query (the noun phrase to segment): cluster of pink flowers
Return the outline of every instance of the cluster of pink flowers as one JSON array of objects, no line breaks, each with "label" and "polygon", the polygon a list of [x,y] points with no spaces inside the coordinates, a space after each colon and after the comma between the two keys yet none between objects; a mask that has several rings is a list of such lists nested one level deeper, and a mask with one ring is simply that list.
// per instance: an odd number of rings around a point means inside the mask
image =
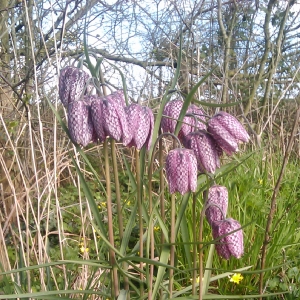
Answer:
[{"label": "cluster of pink flowers", "polygon": [[126,106],[123,91],[116,91],[107,96],[86,95],[87,88],[89,80],[89,75],[85,72],[77,68],[71,67],[67,67],[61,71],[59,82],[59,96],[68,113],[68,126],[70,136],[73,142],[84,147],[91,142],[103,142],[107,136],[129,147],[133,146],[140,150],[144,145],[149,150],[151,144],[154,124],[154,119],[153,112],[148,108],[137,104],[133,104]]},{"label": "cluster of pink flowers", "polygon": [[216,241],[216,249],[218,254],[223,258],[228,259],[232,256],[239,258],[241,257],[244,251],[243,238],[243,233],[239,222],[231,218],[226,218],[227,211],[228,205],[228,192],[226,187],[217,185],[213,185],[208,192],[208,196],[205,208],[205,212],[207,220],[210,225],[212,229],[212,233],[213,237]]},{"label": "cluster of pink flowers", "polygon": [[[107,96],[88,95],[90,76],[82,70],[72,67],[67,67],[61,71],[59,82],[59,96],[68,113],[68,126],[70,136],[73,142],[84,147],[91,142],[102,142],[108,137],[123,143],[124,146],[133,147],[140,149],[145,146],[149,151],[151,145],[154,125],[154,118],[152,110],[138,104],[132,104],[126,107],[123,91],[116,91]],[[230,114],[221,111],[209,118],[202,109],[193,104],[189,106],[178,136],[185,148],[177,148],[169,151],[166,160],[166,173],[170,193],[178,192],[184,194],[189,191],[195,192],[197,187],[197,172],[213,174],[220,165],[220,158],[224,151],[228,156],[237,152],[239,142],[249,142],[249,135],[238,120]],[[207,219],[212,229],[213,237],[218,240],[216,247],[218,254],[227,260],[231,255],[239,258],[243,253],[243,236],[240,224],[235,220],[226,217],[228,202],[228,193],[226,188],[214,185],[209,189],[207,202],[205,207]],[[172,100],[166,104],[161,122],[161,128],[163,132],[174,133],[179,115],[183,106],[183,100]]]},{"label": "cluster of pink flowers", "polygon": [[[187,114],[183,119],[183,123],[179,132],[178,137],[185,148],[179,148],[169,151],[166,161],[166,172],[170,193],[178,192],[184,194],[189,191],[195,192],[197,187],[197,172],[214,174],[216,169],[220,167],[220,158],[224,151],[228,155],[238,152],[238,144],[241,142],[249,142],[249,136],[245,129],[237,119],[228,113],[221,111],[210,118],[199,108],[194,105],[190,105],[187,110]],[[243,235],[240,223],[232,218],[226,218],[228,203],[228,192],[226,187],[214,185],[209,189],[207,202],[205,208],[206,217],[212,229],[212,234],[216,242],[216,251],[222,258],[229,259],[231,255],[239,259],[242,255],[244,250],[243,241]],[[174,100],[167,103],[165,107],[161,124],[162,130],[166,132],[174,133],[179,115],[183,106],[183,101],[179,100]]]},{"label": "cluster of pink flowers", "polygon": [[[198,171],[202,173],[215,173],[216,169],[220,167],[220,158],[224,151],[228,155],[238,152],[238,144],[241,142],[248,142],[250,137],[239,121],[231,115],[223,111],[219,112],[212,117],[208,119],[204,111],[194,105],[190,105],[186,115],[183,119],[183,123],[179,132],[178,137],[186,149],[194,150],[186,155],[194,155],[197,162]],[[174,133],[178,118],[184,102],[180,100],[172,100],[165,105],[163,116],[161,123],[161,127],[164,132]],[[185,190],[180,187],[178,187],[177,191],[181,190],[184,194],[188,191],[196,191],[192,189],[187,189]],[[184,181],[188,181],[190,180],[187,176]],[[181,153],[184,151],[181,149],[179,152]],[[180,166],[176,167],[179,171]],[[182,168],[186,167],[184,164]],[[194,186],[194,184],[189,185]]]}]

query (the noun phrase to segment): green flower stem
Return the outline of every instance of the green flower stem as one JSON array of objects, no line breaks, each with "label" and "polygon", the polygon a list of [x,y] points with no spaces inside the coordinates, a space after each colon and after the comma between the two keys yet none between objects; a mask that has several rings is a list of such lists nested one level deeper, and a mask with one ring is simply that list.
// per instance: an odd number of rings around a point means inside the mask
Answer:
[{"label": "green flower stem", "polygon": [[203,298],[203,277],[204,273],[203,268],[203,230],[203,223],[205,212],[204,208],[201,212],[200,218],[200,222],[199,226],[200,230],[199,237],[199,300],[202,300]]},{"label": "green flower stem", "polygon": [[208,191],[211,184],[211,179],[207,174],[207,192],[203,194],[205,195],[204,196],[203,203],[204,201],[202,212],[201,210],[200,219],[199,230],[200,228],[199,237],[199,300],[202,300],[205,290],[203,287],[203,279],[204,275],[203,264],[203,225],[205,214],[207,200],[208,198]]},{"label": "green flower stem", "polygon": [[[108,231],[108,235],[109,241],[110,242],[113,247],[114,245],[114,237],[113,222],[112,211],[111,190],[110,173],[110,169],[108,151],[108,139],[106,139],[104,143],[105,168],[106,178],[107,206]],[[119,295],[119,291],[118,276],[116,263],[115,252],[110,247],[109,252],[110,261],[112,268],[112,284],[111,295],[112,299],[114,299]]]},{"label": "green flower stem", "polygon": [[[175,254],[175,216],[176,212],[175,199],[175,194],[172,194],[171,197],[171,220],[170,239],[171,246],[170,249],[170,266],[173,267],[174,267]],[[171,299],[172,297],[173,290],[173,286],[174,278],[173,277],[174,271],[175,270],[171,269],[169,271],[169,294]],[[176,143],[174,139],[173,142],[173,148],[175,148]]]},{"label": "green flower stem", "polygon": [[[136,168],[136,172],[137,192],[138,212],[139,218],[139,240],[140,244],[139,245],[139,255],[142,259],[143,257],[143,223],[142,202],[142,183],[140,169],[140,161],[139,150],[135,149]],[[144,294],[144,289],[143,280],[144,282],[143,276],[144,276],[142,272],[140,272],[140,281],[141,279],[140,288],[140,297],[142,298]],[[141,262],[140,264],[140,268],[142,271],[143,267],[143,262]]]},{"label": "green flower stem", "polygon": [[[171,233],[170,240],[171,244],[170,253],[170,266],[173,267],[174,267],[175,249],[175,216],[176,212],[175,201],[175,194],[172,194],[171,197]],[[171,269],[169,271],[169,297],[172,298],[173,286],[173,282],[174,280],[173,275],[174,271],[175,270]]]},{"label": "green flower stem", "polygon": [[[197,245],[196,240],[197,242],[197,237],[196,226],[193,226],[193,243],[194,241],[193,248],[193,267],[192,286],[192,295],[196,295],[196,290],[197,272]],[[193,194],[192,214],[192,218],[193,222],[196,222],[196,196],[197,195]]]},{"label": "green flower stem", "polygon": [[[164,223],[165,223],[165,208],[164,189],[164,172],[163,168],[161,168],[160,173],[160,208],[161,218]],[[160,139],[159,142],[159,167],[163,166],[163,150],[162,139]],[[163,245],[165,241],[164,235],[162,231],[161,233],[161,245]]]},{"label": "green flower stem", "polygon": [[[115,182],[116,202],[117,208],[118,222],[119,232],[120,242],[122,241],[123,237],[123,217],[122,212],[121,197],[119,180],[118,173],[118,168],[116,154],[116,149],[115,140],[111,139],[111,152],[112,160],[114,175]],[[124,288],[125,290],[129,290],[129,285],[128,278],[126,275],[124,278]],[[126,272],[128,268],[128,264],[125,262],[123,262],[123,270]]]},{"label": "green flower stem", "polygon": [[115,141],[113,140],[111,140],[111,151],[113,167],[115,183],[116,197],[117,212],[118,216],[119,232],[120,240],[122,240],[123,236],[123,222],[122,213],[121,200],[120,187],[118,173],[118,169],[116,156]]},{"label": "green flower stem", "polygon": [[[148,169],[148,176],[149,204],[149,216],[153,215],[152,214],[153,207],[152,194],[152,184],[153,164],[153,157],[155,156],[152,156],[151,162]],[[150,242],[150,259],[154,261],[154,236],[153,219],[154,218],[150,217],[149,222]],[[148,299],[151,300],[152,298],[153,281],[154,271],[154,265],[150,263],[149,277],[147,278],[148,284]],[[149,267],[147,264],[147,271]],[[145,273],[148,274],[148,273],[149,272]]]}]

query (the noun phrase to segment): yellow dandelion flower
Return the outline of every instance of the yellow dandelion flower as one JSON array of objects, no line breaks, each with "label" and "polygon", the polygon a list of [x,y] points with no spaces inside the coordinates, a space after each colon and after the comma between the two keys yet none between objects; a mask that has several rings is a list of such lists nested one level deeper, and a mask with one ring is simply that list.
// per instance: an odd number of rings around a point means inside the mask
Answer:
[{"label": "yellow dandelion flower", "polygon": [[[199,275],[196,279],[196,283],[199,284],[200,280],[200,276]],[[190,281],[193,281],[193,279],[190,279]],[[202,280],[203,282],[203,277]]]},{"label": "yellow dandelion flower", "polygon": [[85,248],[83,245],[80,249],[81,254],[82,253],[86,253],[84,252],[88,253],[89,252],[89,248]]},{"label": "yellow dandelion flower", "polygon": [[239,273],[235,273],[235,274],[231,276],[230,281],[231,282],[238,284],[243,280],[243,276]]},{"label": "yellow dandelion flower", "polygon": [[159,226],[155,226],[154,229],[154,231],[159,231],[160,227]]},{"label": "yellow dandelion flower", "polygon": [[263,179],[258,179],[258,182],[261,186],[263,183]]}]

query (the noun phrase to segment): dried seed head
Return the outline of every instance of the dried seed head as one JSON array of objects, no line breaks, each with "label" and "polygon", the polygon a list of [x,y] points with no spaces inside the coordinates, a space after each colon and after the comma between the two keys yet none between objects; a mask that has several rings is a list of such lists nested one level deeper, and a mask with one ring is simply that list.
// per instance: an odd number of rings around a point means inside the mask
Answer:
[{"label": "dried seed head", "polygon": [[[244,250],[243,239],[243,234],[240,223],[232,218],[229,218],[224,220],[218,221],[214,221],[212,224],[212,229],[213,239],[217,239],[224,235],[226,235],[216,242],[216,247],[217,252],[223,259],[229,259],[231,255],[239,259],[243,254]],[[234,231],[238,229],[241,230]]]},{"label": "dried seed head", "polygon": [[186,149],[179,148],[169,151],[166,160],[166,174],[169,185],[169,190],[171,194],[175,193],[177,191],[183,195],[184,194],[189,191],[196,191],[197,183],[197,163],[196,159],[192,150]]},{"label": "dried seed head", "polygon": [[204,131],[200,130],[198,131],[189,133],[183,141],[185,147],[194,151],[198,164],[198,170],[201,172],[205,172],[214,173],[216,169],[220,167],[219,152],[218,154],[217,146],[215,142],[209,134]]},{"label": "dried seed head", "polygon": [[227,213],[228,203],[228,192],[226,187],[217,185],[213,185],[215,186],[210,187],[208,192],[208,196],[206,204],[206,208],[207,207],[205,212],[207,220],[210,225],[215,221],[223,220]]},{"label": "dried seed head", "polygon": [[87,146],[90,142],[94,140],[95,136],[94,128],[92,122],[91,116],[90,107],[85,101],[77,101],[69,103],[68,108],[68,124],[70,136],[73,142],[78,144],[84,147]]},{"label": "dried seed head", "polygon": [[66,108],[67,108],[69,103],[80,100],[81,96],[83,96],[84,90],[89,79],[89,75],[84,71],[74,67],[67,67],[63,69],[62,69],[60,74],[59,81],[59,96],[61,101]]},{"label": "dried seed head", "polygon": [[125,108],[125,110],[127,117],[129,132],[131,134],[131,138],[129,142],[126,146],[133,146],[140,150],[145,144],[146,147],[149,151],[151,144],[154,124],[154,118],[152,110],[147,107],[142,106],[138,104],[132,104]]}]

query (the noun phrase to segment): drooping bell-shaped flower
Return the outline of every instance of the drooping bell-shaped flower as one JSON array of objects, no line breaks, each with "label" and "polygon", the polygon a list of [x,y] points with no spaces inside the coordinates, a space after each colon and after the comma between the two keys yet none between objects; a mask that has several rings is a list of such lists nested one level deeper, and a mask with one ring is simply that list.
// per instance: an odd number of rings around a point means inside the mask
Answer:
[{"label": "drooping bell-shaped flower", "polygon": [[219,221],[224,219],[226,217],[228,205],[228,192],[226,187],[217,185],[214,185],[209,188],[208,192],[208,196],[206,204],[206,208],[205,212],[207,220],[210,225],[215,221]]},{"label": "drooping bell-shaped flower", "polygon": [[205,120],[206,122],[205,115],[206,115],[204,111],[199,107],[198,107],[194,104],[192,104],[188,107],[187,114],[191,114],[195,117],[190,118],[188,122],[191,126],[190,132],[196,131],[199,130],[206,130],[207,126]]},{"label": "drooping bell-shaped flower", "polygon": [[62,103],[67,108],[69,103],[79,100],[83,95],[85,91],[84,90],[89,79],[89,75],[84,71],[75,67],[69,66],[61,70],[59,80],[59,96]]},{"label": "drooping bell-shaped flower", "polygon": [[169,185],[169,190],[171,194],[175,193],[177,191],[183,195],[189,191],[196,192],[197,182],[197,162],[194,154],[192,150],[180,148],[170,150],[167,156],[166,161],[166,175]]},{"label": "drooping bell-shaped flower", "polygon": [[216,242],[216,248],[218,255],[227,260],[232,256],[239,258],[243,255],[244,250],[243,239],[243,234],[240,223],[232,218],[229,218],[224,220],[218,221],[214,221],[212,224],[212,234],[214,239],[219,239],[222,235],[223,237]]},{"label": "drooping bell-shaped flower", "polygon": [[238,152],[238,142],[248,142],[250,137],[247,132],[242,125],[236,118],[229,114],[225,112],[221,111],[212,117],[208,122],[208,131],[216,141],[219,146],[229,155],[231,155],[236,152]]},{"label": "drooping bell-shaped flower", "polygon": [[[176,99],[178,100],[172,100],[168,102],[165,106],[163,113],[163,116],[161,122],[161,127],[163,131],[163,132],[167,132],[174,133],[175,131],[176,126],[178,118],[179,118],[180,112],[183,106],[183,102],[184,101]],[[180,130],[178,135],[179,139],[181,139],[185,136],[191,131],[191,127],[190,123],[194,122],[190,120],[192,118],[187,116],[183,118],[183,122]]]},{"label": "drooping bell-shaped flower", "polygon": [[197,160],[198,166],[198,170],[201,172],[205,172],[214,173],[216,169],[220,167],[220,164],[218,147],[215,142],[209,134],[205,131],[200,130],[198,131],[189,133],[183,141],[185,147],[194,151]]},{"label": "drooping bell-shaped flower", "polygon": [[102,102],[101,103],[102,107],[103,125],[105,136],[109,136],[117,141],[123,142],[125,145],[129,143],[130,139],[130,134],[128,128],[128,124],[126,116],[125,109],[120,99],[120,95],[112,94],[102,98]]},{"label": "drooping bell-shaped flower", "polygon": [[131,138],[129,143],[125,145],[131,147],[133,146],[140,150],[145,144],[146,147],[149,151],[151,144],[154,124],[154,118],[152,110],[150,108],[136,104],[132,104],[125,108],[125,112],[127,117],[129,132]]},{"label": "drooping bell-shaped flower", "polygon": [[77,101],[69,103],[68,108],[68,125],[70,136],[72,141],[84,147],[88,145],[92,141],[94,140],[95,136],[94,128],[92,122],[90,108],[89,104],[84,101]]},{"label": "drooping bell-shaped flower", "polygon": [[94,95],[90,97],[91,99],[91,116],[93,125],[95,130],[96,136],[100,143],[104,141],[106,137],[104,130],[103,122],[103,118],[102,105],[103,107],[102,98]]}]

